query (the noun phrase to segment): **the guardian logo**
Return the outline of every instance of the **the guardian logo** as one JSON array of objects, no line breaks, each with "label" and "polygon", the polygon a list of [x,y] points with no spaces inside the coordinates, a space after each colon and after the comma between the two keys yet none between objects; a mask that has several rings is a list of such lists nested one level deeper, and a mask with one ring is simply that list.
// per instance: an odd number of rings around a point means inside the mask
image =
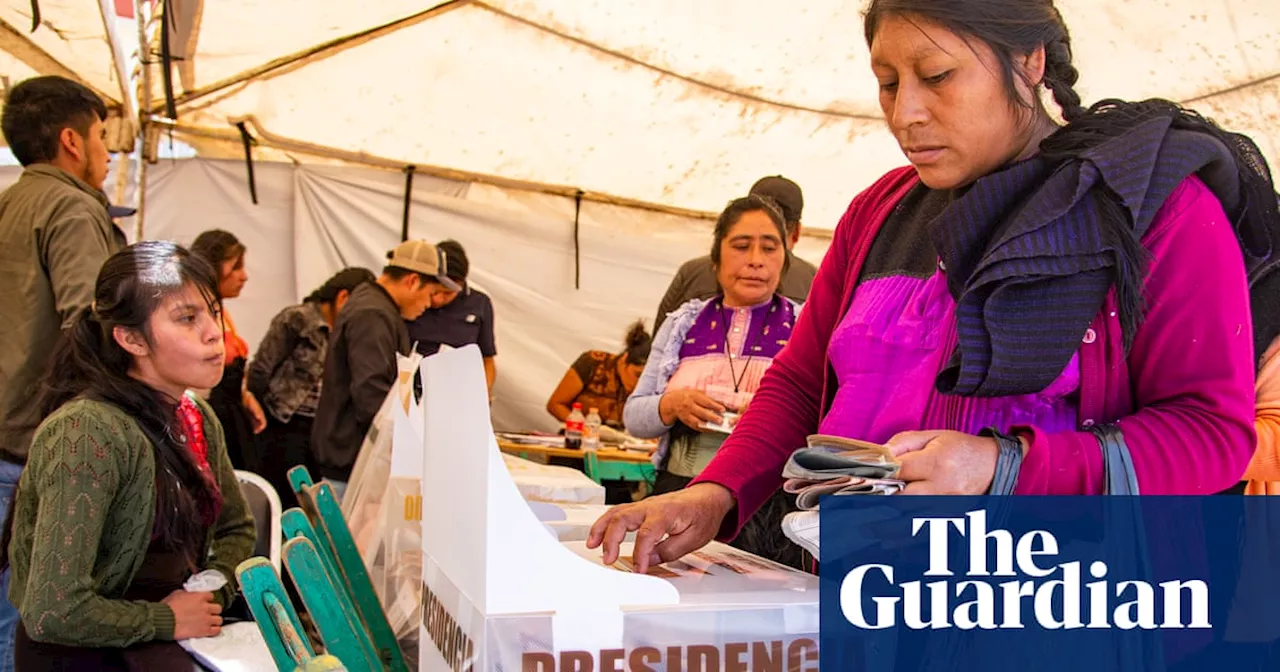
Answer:
[{"label": "the guardian logo", "polygon": [[[1203,580],[1167,581],[1155,585],[1140,580],[1108,581],[1108,565],[1099,559],[1088,564],[1087,572],[1093,580],[1082,584],[1083,570],[1079,561],[1053,563],[1060,550],[1055,535],[1043,530],[1030,531],[1015,540],[1009,530],[986,530],[986,511],[968,511],[964,517],[912,518],[912,537],[927,531],[928,561],[927,577],[956,577],[949,563],[949,536],[952,527],[968,542],[968,571],[959,575],[976,579],[896,582],[892,565],[866,564],[855,567],[840,583],[840,607],[845,618],[859,629],[896,628],[900,623],[911,629],[1020,629],[1029,626],[1050,629],[1161,629],[1210,628],[1208,585]],[[994,546],[994,572],[989,564],[988,550]],[[1009,581],[996,581],[991,577],[1011,577]],[[875,608],[864,609],[866,598]],[[1184,612],[1184,596],[1190,607]]]}]

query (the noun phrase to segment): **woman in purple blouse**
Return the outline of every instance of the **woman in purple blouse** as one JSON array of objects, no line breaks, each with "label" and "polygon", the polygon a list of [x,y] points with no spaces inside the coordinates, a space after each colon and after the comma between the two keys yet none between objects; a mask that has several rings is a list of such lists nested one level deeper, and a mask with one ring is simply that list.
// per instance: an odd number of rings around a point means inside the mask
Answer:
[{"label": "woman in purple blouse", "polygon": [[[653,460],[657,469],[655,492],[659,494],[682,490],[715,457],[736,421],[734,416],[746,409],[772,361],[788,342],[800,306],[776,292],[788,262],[785,220],[776,204],[761,196],[749,196],[731,201],[716,222],[710,254],[721,291],[711,299],[693,299],[672,312],[657,331],[646,366],[622,413],[627,431],[636,437],[661,439]],[[787,508],[786,497],[777,492],[734,543],[747,550],[796,567],[804,565],[800,549],[775,533]]]}]

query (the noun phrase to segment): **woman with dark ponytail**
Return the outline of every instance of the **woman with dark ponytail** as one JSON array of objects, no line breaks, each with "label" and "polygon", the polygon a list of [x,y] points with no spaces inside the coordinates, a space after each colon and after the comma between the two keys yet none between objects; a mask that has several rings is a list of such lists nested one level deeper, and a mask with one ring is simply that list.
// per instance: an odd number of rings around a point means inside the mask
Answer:
[{"label": "woman with dark ponytail", "polygon": [[[640,529],[635,544],[637,571],[645,572],[652,556],[669,561],[721,535],[732,537],[782,483],[782,465],[810,434],[824,433],[886,444],[899,459],[906,494],[1102,494],[1106,485],[1102,447],[1131,456],[1125,487],[1146,494],[1210,494],[1238,482],[1254,451],[1254,351],[1264,349],[1276,333],[1252,329],[1249,288],[1268,274],[1280,224],[1272,179],[1256,145],[1169,101],[1080,103],[1068,29],[1052,0],[870,0],[864,29],[885,121],[912,165],[892,171],[851,201],[786,348],[778,355],[738,425],[700,476],[685,490],[613,509],[597,523],[587,544],[606,545],[604,561],[611,564],[626,530]],[[790,536],[817,550],[817,512],[802,512],[783,526]],[[1057,110],[1041,103],[1047,89]]]},{"label": "woman with dark ponytail", "polygon": [[574,403],[582,403],[584,414],[591,408],[597,409],[605,426],[623,429],[622,411],[628,397],[634,389],[649,357],[651,337],[641,319],[629,326],[624,339],[624,351],[617,353],[595,350],[584,351],[569,368],[547,402],[547,411],[562,424],[570,414]]},{"label": "woman with dark ponytail", "polygon": [[267,427],[261,436],[261,474],[277,489],[285,509],[298,505],[286,473],[293,467],[305,464],[310,453],[310,437],[320,394],[329,337],[339,313],[351,294],[359,285],[377,281],[369,269],[353,267],[340,271],[309,295],[302,304],[285,308],[272,321],[247,371],[246,387],[262,404],[267,417]]},{"label": "woman with dark ponytail", "polygon": [[[247,343],[240,336],[230,315],[224,307],[222,317],[224,332],[225,367],[222,379],[209,391],[202,390],[225,430],[228,452],[235,467],[259,473],[263,471],[263,460],[256,436],[266,428],[266,417],[259,400],[246,386],[249,351]],[[216,274],[219,301],[238,297],[247,281],[248,276],[245,266],[246,247],[232,234],[223,230],[216,229],[203,232],[192,243],[191,252],[206,261]]]},{"label": "woman with dark ponytail", "polygon": [[[575,403],[581,403],[584,415],[596,408],[604,426],[618,430],[624,429],[623,410],[627,399],[634,390],[649,358],[652,338],[646,329],[643,320],[638,320],[627,327],[624,337],[623,350],[617,353],[598,350],[584,351],[568,369],[547,402],[546,409],[562,426],[570,414]],[[606,504],[630,502],[633,498],[630,484],[620,480],[606,479],[602,483],[606,488]],[[551,457],[548,462],[552,465],[582,468],[582,459]]]},{"label": "woman with dark ponytail", "polygon": [[[235,596],[234,568],[253,552],[254,524],[234,476],[219,423],[209,407],[186,390],[212,387],[221,378],[224,352],[216,276],[208,264],[172,243],[148,240],[109,257],[97,277],[93,306],[78,315],[58,346],[41,389],[33,392],[41,417],[5,531],[2,559],[12,571],[10,596],[22,617],[13,650],[19,671],[64,670],[190,669],[192,663],[175,640],[218,634],[221,609]],[[186,592],[182,585],[191,575],[216,569],[228,582],[217,592]]]}]

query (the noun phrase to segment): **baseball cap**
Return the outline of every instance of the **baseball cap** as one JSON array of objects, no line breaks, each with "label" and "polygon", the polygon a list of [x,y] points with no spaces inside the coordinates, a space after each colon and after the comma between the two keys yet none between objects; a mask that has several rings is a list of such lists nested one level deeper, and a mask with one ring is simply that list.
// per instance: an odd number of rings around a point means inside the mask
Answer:
[{"label": "baseball cap", "polygon": [[465,282],[469,272],[469,260],[463,247],[455,240],[445,240],[438,244],[438,248],[443,252],[446,262],[446,276],[460,283]]},{"label": "baseball cap", "polygon": [[750,189],[750,195],[767,197],[777,203],[787,224],[793,224],[800,221],[803,208],[803,197],[801,189],[796,183],[780,175],[761,178]]},{"label": "baseball cap", "polygon": [[112,205],[108,205],[108,214],[111,219],[126,218],[136,215],[137,209],[124,206]]},{"label": "baseball cap", "polygon": [[388,265],[399,268],[420,273],[433,278],[442,285],[453,291],[460,291],[461,287],[447,276],[447,268],[445,256],[434,244],[421,240],[412,240],[401,243],[388,254]]}]

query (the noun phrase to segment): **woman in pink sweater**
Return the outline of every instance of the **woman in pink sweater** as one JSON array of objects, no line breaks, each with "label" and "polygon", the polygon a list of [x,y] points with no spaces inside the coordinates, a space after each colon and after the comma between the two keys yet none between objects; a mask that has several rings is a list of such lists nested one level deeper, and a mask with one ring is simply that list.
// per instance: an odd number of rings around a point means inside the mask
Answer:
[{"label": "woman in pink sweater", "polygon": [[[1106,101],[1085,110],[1076,92],[1069,37],[1058,11],[1046,0],[871,0],[864,25],[885,119],[912,166],[893,171],[855,198],[841,222],[790,341],[764,378],[749,410],[702,474],[683,491],[613,509],[595,524],[588,542],[612,562],[627,531],[636,530],[635,557],[639,571],[733,534],[782,483],[781,467],[809,433],[820,432],[889,444],[900,460],[906,494],[1103,494],[1106,473],[1101,445],[1126,445],[1141,493],[1213,494],[1239,480],[1254,449],[1254,351],[1248,287],[1267,262],[1276,231],[1275,198],[1269,175],[1253,170],[1256,147],[1171,103]],[[1040,102],[1046,89],[1068,123],[1061,128]]]}]

